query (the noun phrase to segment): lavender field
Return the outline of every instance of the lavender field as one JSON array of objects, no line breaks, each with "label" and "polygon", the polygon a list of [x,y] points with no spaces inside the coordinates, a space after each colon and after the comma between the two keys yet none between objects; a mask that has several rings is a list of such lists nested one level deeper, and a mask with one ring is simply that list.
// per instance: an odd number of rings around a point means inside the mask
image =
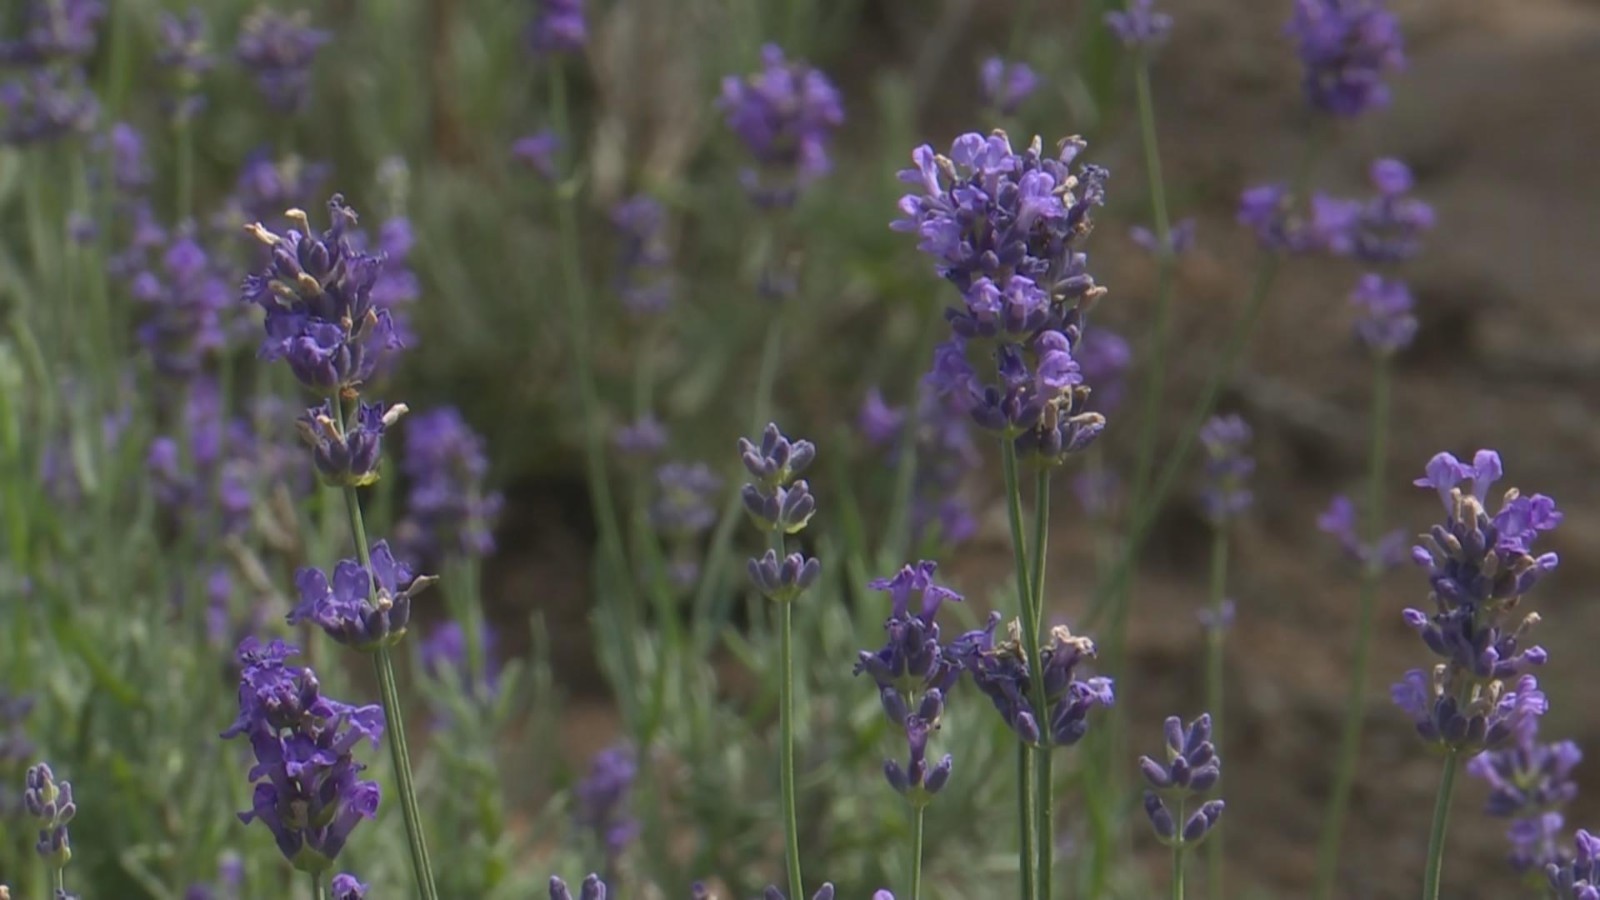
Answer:
[{"label": "lavender field", "polygon": [[1600,784],[1583,752],[1600,744],[1585,686],[1600,677],[1588,547],[1600,537],[1599,335],[1587,316],[1600,268],[1600,10],[1579,0],[462,0],[7,0],[0,12],[0,900],[607,900],[1059,900],[1600,899]]}]

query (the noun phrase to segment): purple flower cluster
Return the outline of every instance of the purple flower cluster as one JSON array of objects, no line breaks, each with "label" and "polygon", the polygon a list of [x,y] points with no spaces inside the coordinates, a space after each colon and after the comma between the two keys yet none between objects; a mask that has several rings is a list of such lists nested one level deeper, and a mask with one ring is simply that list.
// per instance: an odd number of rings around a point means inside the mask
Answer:
[{"label": "purple flower cluster", "polygon": [[495,549],[494,529],[504,502],[502,495],[485,487],[488,468],[484,439],[471,429],[455,407],[445,407],[409,417],[402,469],[409,482],[406,514],[396,531],[408,552],[424,559],[438,560],[449,557],[483,558]]},{"label": "purple flower cluster", "polygon": [[174,94],[165,101],[169,113],[179,122],[190,120],[204,108],[205,98],[198,93],[200,80],[216,65],[207,40],[207,25],[204,12],[198,7],[191,7],[184,16],[162,11],[159,21],[157,64],[168,71],[174,82]]},{"label": "purple flower cluster", "polygon": [[815,511],[816,505],[807,481],[799,478],[815,459],[816,449],[810,441],[786,439],[775,423],[769,423],[764,431],[759,445],[741,437],[738,446],[743,464],[753,481],[742,486],[741,497],[745,509],[761,530],[795,534],[804,529]]},{"label": "purple flower cluster", "polygon": [[1211,742],[1212,724],[1209,714],[1202,714],[1186,727],[1177,716],[1165,720],[1166,762],[1162,764],[1147,756],[1140,757],[1139,765],[1149,787],[1144,794],[1144,809],[1158,839],[1168,845],[1193,846],[1203,840],[1220,820],[1226,804],[1220,799],[1202,801],[1185,819],[1189,805],[1216,785],[1220,777],[1221,760]]},{"label": "purple flower cluster", "polygon": [[319,162],[309,162],[295,155],[277,159],[265,150],[257,150],[248,155],[242,166],[233,191],[228,198],[218,224],[220,228],[244,228],[255,222],[272,222],[283,217],[285,211],[300,208],[321,195],[331,173],[331,165]]},{"label": "purple flower cluster", "polygon": [[919,543],[931,536],[944,546],[953,547],[972,538],[978,526],[969,504],[960,496],[960,488],[969,475],[980,467],[983,460],[972,438],[966,407],[948,395],[941,395],[926,383],[919,386],[918,401],[914,417],[904,409],[889,406],[876,388],[868,392],[858,415],[858,426],[867,443],[885,454],[891,466],[902,466],[905,436],[914,437],[916,453],[911,511],[913,539]]},{"label": "purple flower cluster", "polygon": [[1241,196],[1237,219],[1256,234],[1259,245],[1268,251],[1298,253],[1322,253],[1370,264],[1393,263],[1410,259],[1420,252],[1422,236],[1433,227],[1436,218],[1430,205],[1410,195],[1414,184],[1409,168],[1397,160],[1380,158],[1371,165],[1368,175],[1376,193],[1368,198],[1342,198],[1318,192],[1311,199],[1309,216],[1295,210],[1295,199],[1286,185],[1274,183],[1248,188]]},{"label": "purple flower cluster", "polygon": [[1547,864],[1562,864],[1567,858],[1556,842],[1564,824],[1562,809],[1576,797],[1579,788],[1571,773],[1583,756],[1576,743],[1570,740],[1548,743],[1539,742],[1537,719],[1527,719],[1515,732],[1512,742],[1502,748],[1476,756],[1467,765],[1467,773],[1486,782],[1490,791],[1485,811],[1489,816],[1512,819],[1507,835],[1512,847],[1509,862],[1517,873],[1542,872]]},{"label": "purple flower cluster", "polygon": [[1410,345],[1416,334],[1418,322],[1413,312],[1414,301],[1406,282],[1373,273],[1365,273],[1350,296],[1350,302],[1357,312],[1354,329],[1359,340],[1376,355],[1391,355]]},{"label": "purple flower cluster", "polygon": [[211,883],[193,883],[185,891],[184,900],[239,900],[245,877],[243,858],[236,852],[226,850],[219,860],[216,881]]},{"label": "purple flower cluster", "polygon": [[1153,50],[1167,40],[1173,24],[1171,15],[1156,9],[1153,0],[1129,0],[1125,10],[1107,12],[1104,17],[1105,23],[1125,47],[1139,51]]},{"label": "purple flower cluster", "polygon": [[433,576],[417,576],[407,564],[396,559],[385,541],[380,540],[370,547],[370,566],[351,558],[342,560],[335,566],[331,581],[319,568],[300,568],[295,579],[301,602],[286,616],[289,625],[308,622],[321,628],[338,643],[368,652],[397,643],[402,639],[409,625],[413,597],[437,580]]},{"label": "purple flower cluster", "polygon": [[199,378],[189,385],[179,414],[183,419],[175,434],[156,436],[147,448],[145,464],[153,483],[154,495],[161,507],[196,529],[216,536],[240,534],[250,525],[254,486],[276,474],[267,469],[271,459],[244,418],[224,416],[224,400],[215,382]]},{"label": "purple flower cluster", "polygon": [[619,203],[611,210],[611,220],[620,238],[616,272],[617,289],[624,307],[632,314],[642,316],[663,312],[671,301],[674,287],[670,269],[670,258],[664,239],[664,212],[659,202],[641,193]]},{"label": "purple flower cluster", "polygon": [[282,113],[291,114],[301,111],[309,97],[311,84],[311,68],[321,47],[332,39],[327,31],[312,27],[305,11],[286,14],[261,6],[242,23],[234,53],[242,66],[254,74],[257,86],[270,106]]},{"label": "purple flower cluster", "polygon": [[[432,678],[456,683],[464,687],[468,685],[467,663],[467,635],[460,623],[452,620],[441,624],[421,640],[419,647],[420,660],[424,671]],[[491,693],[495,690],[499,674],[499,663],[495,653],[494,632],[483,626],[478,635],[484,659],[486,689]]]},{"label": "purple flower cluster", "polygon": [[1304,68],[1303,87],[1308,102],[1316,109],[1337,117],[1355,117],[1387,106],[1391,95],[1383,77],[1405,66],[1402,37],[1397,18],[1385,8],[1383,0],[1295,0],[1293,15],[1285,30],[1294,42]]},{"label": "purple flower cluster", "polygon": [[356,251],[348,233],[356,224],[357,216],[337,194],[329,203],[331,227],[319,236],[313,233],[304,212],[292,210],[286,214],[297,227],[279,236],[258,223],[249,226],[251,233],[271,250],[267,268],[244,279],[243,298],[263,308],[266,334],[259,351],[265,360],[286,359],[292,372],[303,385],[320,393],[353,395],[375,373],[381,354],[401,348],[389,312],[375,304],[372,294],[384,259]]},{"label": "purple flower cluster", "polygon": [[273,833],[279,849],[293,866],[307,872],[326,872],[360,820],[374,818],[381,797],[378,783],[359,779],[365,766],[354,759],[353,750],[364,739],[376,747],[386,726],[383,710],[376,706],[353,707],[323,696],[314,671],[286,663],[299,650],[276,639],[264,647],[252,636],[239,645],[237,657],[242,668],[239,687],[239,716],[221,736],[225,739],[243,736],[249,741],[257,763],[248,775],[255,784],[252,809],[238,814],[242,822],[262,821]]},{"label": "purple flower cluster", "polygon": [[1138,246],[1155,257],[1168,253],[1175,257],[1183,255],[1193,250],[1197,225],[1193,218],[1186,218],[1173,224],[1169,230],[1167,245],[1163,248],[1153,230],[1142,226],[1132,226],[1129,230],[1129,237]]},{"label": "purple flower cluster", "polygon": [[1009,63],[999,56],[987,58],[980,66],[980,84],[982,99],[985,106],[1002,115],[1013,115],[1040,86],[1040,79],[1031,67],[1021,62]]},{"label": "purple flower cluster", "polygon": [[1235,518],[1247,509],[1253,501],[1253,494],[1247,483],[1255,468],[1255,459],[1246,453],[1253,436],[1250,427],[1237,414],[1211,417],[1200,429],[1198,437],[1206,452],[1205,469],[1205,486],[1200,495],[1207,520],[1219,526]]},{"label": "purple flower cluster", "polygon": [[347,873],[341,873],[333,878],[331,885],[332,900],[365,900],[369,886],[362,883],[354,876]]},{"label": "purple flower cluster", "polygon": [[1600,900],[1600,838],[1580,828],[1576,833],[1575,840],[1576,853],[1561,863],[1552,862],[1545,866],[1548,884],[1555,900]]},{"label": "purple flower cluster", "polygon": [[[835,900],[836,892],[832,883],[824,883],[812,896],[811,900]],[[775,886],[769,885],[764,889],[762,900],[787,900],[786,895]],[[873,893],[871,900],[894,900],[893,894],[885,890],[879,890]],[[701,893],[691,892],[692,900],[708,900],[702,889]]]},{"label": "purple flower cluster", "polygon": [[[129,274],[128,290],[132,298],[149,310],[145,319],[137,326],[136,338],[149,355],[157,372],[171,379],[182,381],[192,380],[226,347],[228,336],[224,315],[232,302],[231,287],[221,274],[221,269],[196,238],[190,228],[177,233],[161,254],[159,263]],[[117,166],[119,183],[125,183],[134,173],[131,162]],[[145,234],[146,239],[155,238],[154,232]]]},{"label": "purple flower cluster", "polygon": [[382,435],[408,410],[403,403],[392,407],[360,401],[350,421],[341,427],[331,401],[325,401],[321,405],[307,410],[297,422],[302,439],[312,450],[314,464],[324,482],[332,486],[364,486],[378,481]]},{"label": "purple flower cluster", "polygon": [[530,51],[536,55],[550,55],[576,52],[582,50],[588,40],[588,33],[583,0],[533,0],[535,12],[526,32],[526,42]]},{"label": "purple flower cluster", "polygon": [[89,134],[99,118],[100,106],[80,69],[41,68],[21,73],[0,85],[0,144],[27,145],[52,142],[71,136]]},{"label": "purple flower cluster", "polygon": [[1331,500],[1328,507],[1317,519],[1318,528],[1335,539],[1348,557],[1366,569],[1384,571],[1398,567],[1409,558],[1405,532],[1397,528],[1379,537],[1375,543],[1367,543],[1360,535],[1355,504],[1346,496],[1337,494]]},{"label": "purple flower cluster", "polygon": [[[987,137],[969,133],[956,139],[947,158],[925,145],[913,152],[915,167],[900,172],[900,179],[921,189],[903,197],[893,229],[918,234],[921,250],[935,260],[937,271],[961,291],[964,305],[946,310],[953,337],[937,349],[931,379],[940,394],[954,396],[980,425],[1014,440],[1019,450],[1052,462],[1091,443],[1104,428],[1104,416],[1085,410],[1088,392],[1073,353],[1082,335],[1082,315],[1104,290],[1096,286],[1076,242],[1090,229],[1089,210],[1103,201],[1105,170],[1095,166],[1071,167],[1085,145],[1075,138],[1063,141],[1058,156],[1046,157],[1037,138],[1023,152],[1014,152],[1004,132]],[[994,377],[982,378],[968,358],[969,347],[990,348]]]},{"label": "purple flower cluster", "polygon": [[666,447],[669,437],[666,427],[651,414],[647,413],[634,421],[617,427],[612,434],[612,446],[618,454],[631,459],[642,460],[652,458]]},{"label": "purple flower cluster", "polygon": [[637,763],[632,749],[623,745],[604,749],[594,756],[588,775],[574,787],[574,824],[594,836],[603,849],[610,868],[640,833],[640,822],[629,814],[630,796],[637,774]]},{"label": "purple flower cluster", "polygon": [[73,797],[71,784],[66,781],[57,782],[49,765],[40,763],[27,770],[23,800],[23,806],[39,830],[35,850],[49,868],[62,869],[71,858],[72,854],[67,826],[75,816],[77,809]]},{"label": "purple flower cluster", "polygon": [[1033,704],[1033,677],[1020,634],[1020,623],[1012,622],[1007,641],[995,642],[995,632],[1000,620],[999,613],[992,613],[985,628],[965,634],[953,644],[950,651],[994,705],[1008,726],[1026,743],[1050,747],[1072,746],[1087,734],[1089,713],[1096,707],[1110,707],[1114,702],[1113,681],[1108,677],[1075,678],[1077,665],[1095,656],[1095,645],[1087,637],[1075,636],[1064,626],[1055,626],[1037,664],[1042,677],[1046,708],[1042,717]]},{"label": "purple flower cluster", "polygon": [[761,50],[762,71],[743,77],[729,76],[724,79],[719,105],[731,130],[740,138],[760,168],[744,170],[742,178],[753,199],[761,205],[780,206],[791,204],[801,190],[831,169],[828,146],[832,133],[845,119],[840,95],[829,79],[820,71],[803,62],[788,60],[779,46],[767,44]]},{"label": "purple flower cluster", "polygon": [[553,181],[558,175],[558,154],[563,145],[562,138],[548,127],[515,140],[511,148],[512,158],[520,164],[529,168],[548,181]]},{"label": "purple flower cluster", "polygon": [[106,8],[103,0],[32,0],[25,8],[22,32],[17,39],[0,39],[0,66],[40,67],[52,62],[80,60],[93,52],[98,38],[97,28],[105,16]]},{"label": "purple flower cluster", "polygon": [[1514,624],[1508,620],[1524,595],[1558,566],[1556,553],[1533,554],[1538,535],[1556,527],[1563,518],[1552,499],[1542,494],[1526,495],[1509,489],[1492,517],[1485,507],[1490,487],[1503,475],[1499,454],[1480,449],[1469,466],[1446,452],[1435,455],[1416,485],[1436,490],[1446,511],[1445,523],[1434,526],[1411,552],[1415,561],[1428,570],[1434,613],[1405,609],[1404,620],[1443,661],[1430,672],[1412,669],[1390,690],[1394,700],[1413,720],[1422,739],[1472,754],[1501,747],[1548,708],[1531,670],[1544,664],[1548,655],[1541,646],[1518,647],[1539,616],[1531,613]]},{"label": "purple flower cluster", "polygon": [[955,686],[963,669],[951,646],[942,645],[936,617],[943,602],[961,602],[961,595],[933,581],[937,563],[926,561],[904,566],[894,576],[872,580],[868,587],[889,593],[892,606],[884,627],[887,637],[886,645],[876,652],[861,650],[853,672],[870,674],[877,686],[884,712],[895,725],[904,731],[910,752],[906,766],[894,760],[885,761],[884,773],[890,785],[917,806],[925,805],[948,783],[954,759],[948,753],[929,769],[926,749],[931,733],[939,729],[946,696]]},{"label": "purple flower cluster", "polygon": [[1085,331],[1078,345],[1074,350],[1074,358],[1086,383],[1094,385],[1094,393],[1088,398],[1090,407],[1102,413],[1109,413],[1119,406],[1126,393],[1125,376],[1132,364],[1133,355],[1131,345],[1120,335],[1104,326]]}]

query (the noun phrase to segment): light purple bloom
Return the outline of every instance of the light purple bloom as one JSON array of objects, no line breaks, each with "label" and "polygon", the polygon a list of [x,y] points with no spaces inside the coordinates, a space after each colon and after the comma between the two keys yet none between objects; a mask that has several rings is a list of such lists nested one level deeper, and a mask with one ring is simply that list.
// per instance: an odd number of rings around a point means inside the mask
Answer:
[{"label": "light purple bloom", "polygon": [[1366,543],[1360,536],[1355,504],[1345,495],[1335,495],[1326,510],[1318,516],[1317,523],[1319,529],[1335,539],[1348,557],[1366,567],[1375,567],[1380,570],[1396,568],[1409,558],[1406,532],[1398,529],[1385,533],[1373,544]]},{"label": "light purple bloom", "polygon": [[1022,62],[1009,63],[997,56],[986,59],[980,67],[980,85],[984,104],[1003,115],[1013,115],[1040,86],[1040,79],[1031,67]]},{"label": "light purple bloom", "polygon": [[1215,826],[1224,810],[1223,800],[1201,801],[1190,817],[1180,824],[1169,809],[1169,803],[1177,803],[1181,809],[1212,789],[1220,778],[1221,761],[1211,740],[1212,724],[1209,714],[1202,714],[1185,728],[1178,716],[1170,717],[1163,723],[1166,740],[1165,762],[1159,762],[1147,756],[1139,757],[1139,767],[1149,787],[1144,793],[1144,808],[1158,839],[1165,844],[1191,846],[1200,842]]},{"label": "light purple bloom", "polygon": [[1405,282],[1368,272],[1362,276],[1350,298],[1357,311],[1355,331],[1359,339],[1373,352],[1382,355],[1391,355],[1408,346],[1414,338],[1418,326],[1417,319],[1412,311],[1414,304],[1411,293]]},{"label": "light purple bloom", "polygon": [[1208,420],[1199,432],[1199,439],[1207,454],[1205,466],[1206,485],[1200,496],[1208,519],[1219,526],[1235,518],[1251,505],[1254,496],[1248,485],[1248,479],[1254,473],[1255,461],[1246,451],[1253,437],[1250,427],[1238,415],[1221,415]]},{"label": "light purple bloom", "polygon": [[[1193,218],[1186,218],[1174,224],[1169,228],[1167,251],[1173,256],[1181,256],[1192,250],[1195,242],[1196,223]],[[1153,230],[1142,226],[1132,226],[1129,230],[1130,239],[1137,245],[1153,255],[1160,256],[1163,250]]]},{"label": "light purple bloom", "polygon": [[667,428],[652,415],[647,413],[634,421],[617,427],[613,433],[612,442],[614,449],[621,455],[634,458],[651,458],[664,449],[668,441]]},{"label": "light purple bloom", "polygon": [[519,163],[530,168],[546,180],[555,180],[558,174],[557,163],[557,156],[563,145],[562,138],[551,129],[542,129],[516,140],[512,146],[512,156]]},{"label": "light purple bloom", "polygon": [[1304,69],[1303,86],[1308,102],[1318,110],[1340,117],[1353,117],[1387,106],[1391,95],[1383,78],[1406,65],[1398,19],[1384,7],[1382,0],[1295,0],[1294,14],[1285,31],[1295,43]]},{"label": "light purple bloom", "polygon": [[296,113],[304,107],[309,97],[311,85],[311,67],[320,48],[332,39],[329,32],[311,27],[308,14],[303,11],[287,14],[262,6],[248,16],[241,26],[234,54],[244,68],[254,74],[258,88],[270,106],[283,113]]},{"label": "light purple bloom", "polygon": [[761,50],[762,70],[744,77],[729,76],[724,79],[719,104],[729,126],[755,159],[759,168],[746,170],[743,177],[751,196],[762,205],[785,205],[792,203],[798,192],[832,169],[827,149],[833,132],[843,123],[844,113],[839,93],[823,73],[801,61],[789,61],[780,47],[768,43]]},{"label": "light purple bloom", "polygon": [[640,824],[629,812],[632,790],[637,774],[637,765],[632,748],[618,745],[595,754],[588,775],[574,787],[574,823],[594,835],[612,866],[639,834]]},{"label": "light purple bloom", "polygon": [[534,0],[534,16],[527,29],[526,40],[529,51],[536,55],[572,53],[582,50],[588,41],[588,32],[583,0]]},{"label": "light purple bloom", "polygon": [[1106,24],[1124,45],[1130,49],[1147,51],[1155,48],[1166,42],[1173,24],[1172,16],[1155,8],[1153,0],[1129,0],[1125,11],[1108,11],[1104,17]]},{"label": "light purple bloom", "polygon": [[410,481],[405,516],[397,530],[408,553],[436,561],[448,556],[485,557],[495,549],[494,529],[504,502],[501,494],[487,489],[488,462],[484,438],[473,431],[455,407],[444,407],[408,417],[402,470]]},{"label": "light purple bloom", "polygon": [[100,107],[81,70],[49,67],[26,72],[0,84],[0,143],[22,146],[55,141],[92,132],[98,119]]}]

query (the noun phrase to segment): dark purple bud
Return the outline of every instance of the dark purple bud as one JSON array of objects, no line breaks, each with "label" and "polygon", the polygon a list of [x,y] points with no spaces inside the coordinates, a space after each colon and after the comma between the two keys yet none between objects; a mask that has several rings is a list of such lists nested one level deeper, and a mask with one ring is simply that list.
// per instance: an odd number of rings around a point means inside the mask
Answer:
[{"label": "dark purple bud", "polygon": [[1146,814],[1158,838],[1164,841],[1169,841],[1173,839],[1176,833],[1176,827],[1170,812],[1159,796],[1151,791],[1145,791],[1143,803]]}]

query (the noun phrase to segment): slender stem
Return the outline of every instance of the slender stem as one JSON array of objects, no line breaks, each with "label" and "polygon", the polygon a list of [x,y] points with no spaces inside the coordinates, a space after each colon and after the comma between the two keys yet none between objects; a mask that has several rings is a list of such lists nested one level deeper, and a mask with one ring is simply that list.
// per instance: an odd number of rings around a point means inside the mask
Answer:
[{"label": "slender stem", "polygon": [[193,215],[194,153],[193,126],[188,116],[179,116],[174,125],[177,157],[176,162],[176,203],[175,220],[181,223]]},{"label": "slender stem", "polygon": [[[1229,533],[1225,524],[1218,523],[1213,530],[1209,604],[1212,620],[1207,639],[1206,682],[1206,709],[1212,717],[1212,741],[1220,756],[1225,756],[1224,733],[1225,691],[1224,686],[1224,645],[1226,630],[1222,625],[1222,613],[1226,600],[1227,578],[1229,562]],[[1221,835],[1219,830],[1210,835],[1206,850],[1207,900],[1223,900],[1223,855]]]},{"label": "slender stem", "polygon": [[[1001,443],[1008,516],[1017,585],[1019,615],[1023,636],[1023,645],[1033,667],[1037,668],[1039,640],[1037,621],[1034,616],[1032,582],[1024,540],[1021,492],[1015,443],[1010,437],[1002,437]],[[1019,796],[1024,822],[1020,862],[1023,868],[1026,897],[1037,897],[1039,887],[1033,867],[1038,866],[1037,855],[1045,852],[1038,844],[1038,792],[1047,789],[1039,786],[1029,753],[1047,752],[1038,748],[1028,748],[1025,743],[1019,759]],[[1043,679],[1037,676],[1030,678],[1032,692],[1031,702],[1040,728],[1046,727]]]},{"label": "slender stem", "polygon": [[[1336,880],[1341,838],[1359,758],[1365,711],[1369,658],[1378,582],[1382,573],[1382,560],[1368,559],[1363,567],[1360,588],[1357,630],[1352,658],[1349,687],[1337,766],[1319,846],[1317,872],[1314,896],[1319,900],[1330,900]],[[1387,357],[1380,354],[1374,360],[1369,435],[1368,476],[1365,513],[1364,546],[1369,554],[1375,552],[1383,530],[1387,453],[1390,412],[1391,368]]]},{"label": "slender stem", "polygon": [[[423,900],[439,900],[415,787],[400,697],[390,647],[380,646],[373,654],[390,748],[417,887]],[[355,543],[358,560],[364,570],[371,573],[372,565],[366,529],[357,488],[345,487],[343,491],[351,533]],[[334,408],[338,410],[340,431],[344,433],[352,408],[335,397]],[[377,582],[369,577],[372,604],[377,605]]]},{"label": "slender stem", "polygon": [[312,900],[327,900],[328,896],[328,886],[323,874],[320,872],[309,873]]},{"label": "slender stem", "polygon": [[1185,893],[1184,883],[1186,848],[1182,840],[1174,843],[1172,850],[1172,875],[1171,896],[1172,900],[1183,900]]},{"label": "slender stem", "polygon": [[[804,897],[799,844],[795,759],[794,689],[795,685],[793,658],[792,601],[779,602],[780,686],[780,788],[785,831],[785,853],[790,897]],[[785,550],[783,531],[775,529],[772,533],[771,546],[781,560]]]},{"label": "slender stem", "polygon": [[1453,748],[1447,751],[1435,805],[1430,833],[1428,852],[1424,878],[1423,900],[1436,900],[1439,896],[1444,845],[1455,778],[1459,760],[1459,751]]},{"label": "slender stem", "polygon": [[1031,747],[1019,740],[1017,746],[1019,846],[1020,900],[1036,900],[1035,878],[1036,874],[1036,864],[1035,855],[1036,843],[1034,831],[1036,822],[1033,810],[1035,799],[1033,784],[1034,772],[1031,763]]},{"label": "slender stem", "polygon": [[65,888],[64,867],[54,867],[52,871],[51,879],[52,883],[52,898],[65,896]]},{"label": "slender stem", "polygon": [[925,805],[920,802],[912,802],[911,807],[911,860],[909,900],[920,900],[924,829],[924,819]]},{"label": "slender stem", "polygon": [[[1031,594],[1029,614],[1033,617],[1036,644],[1028,650],[1038,666],[1042,665],[1043,649],[1048,637],[1044,622],[1046,561],[1050,510],[1050,467],[1042,466],[1036,475],[1033,537],[1031,547],[1032,573],[1029,586]],[[1036,861],[1037,873],[1035,881],[1038,898],[1049,900],[1052,896],[1052,874],[1054,843],[1053,756],[1047,744],[1034,752],[1035,771]],[[1040,706],[1039,716],[1042,727],[1049,714]]]}]

